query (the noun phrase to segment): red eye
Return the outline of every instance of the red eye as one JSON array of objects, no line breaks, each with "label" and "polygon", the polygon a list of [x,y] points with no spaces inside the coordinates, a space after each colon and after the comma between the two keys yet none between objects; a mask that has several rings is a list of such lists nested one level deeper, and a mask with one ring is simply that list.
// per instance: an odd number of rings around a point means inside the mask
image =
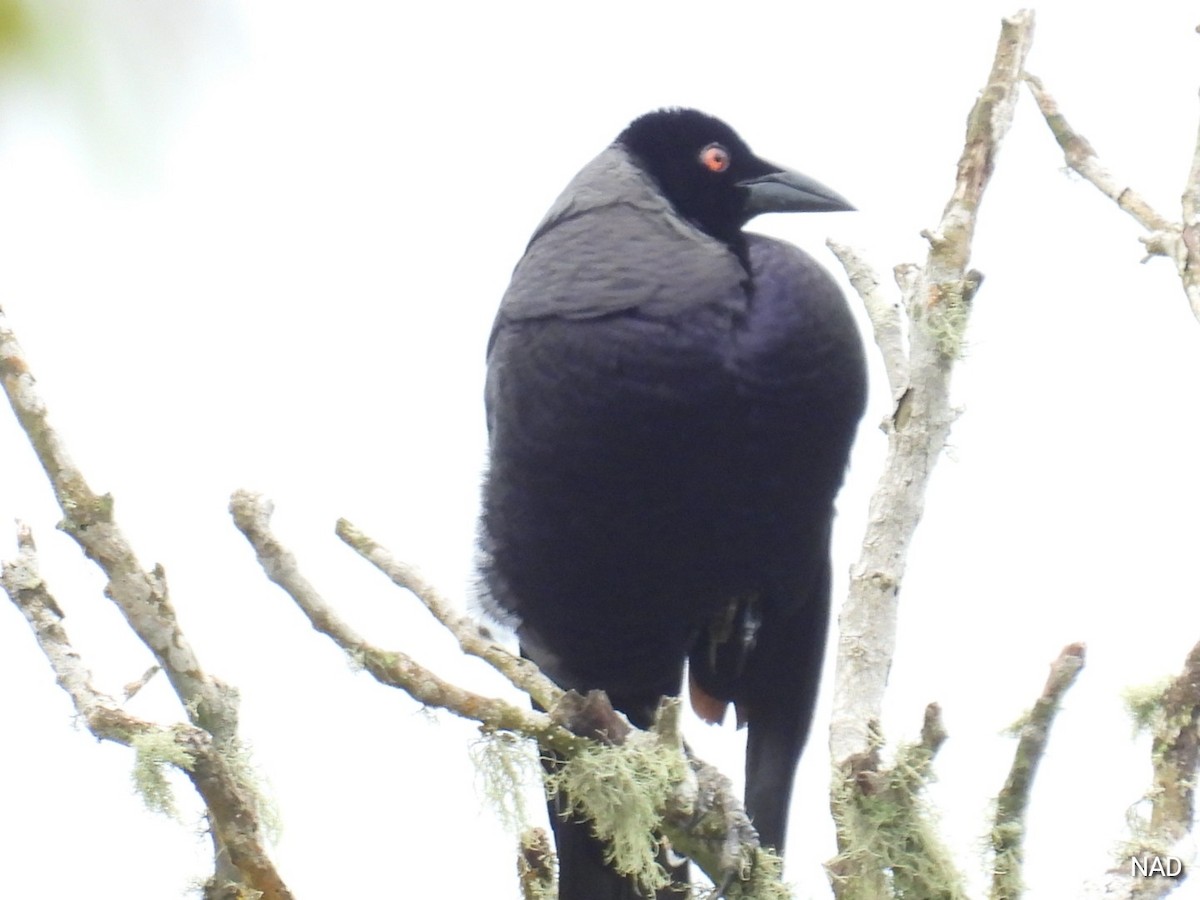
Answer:
[{"label": "red eye", "polygon": [[700,151],[699,158],[700,163],[711,172],[718,173],[725,171],[731,165],[731,155],[725,147],[717,143],[708,145]]}]

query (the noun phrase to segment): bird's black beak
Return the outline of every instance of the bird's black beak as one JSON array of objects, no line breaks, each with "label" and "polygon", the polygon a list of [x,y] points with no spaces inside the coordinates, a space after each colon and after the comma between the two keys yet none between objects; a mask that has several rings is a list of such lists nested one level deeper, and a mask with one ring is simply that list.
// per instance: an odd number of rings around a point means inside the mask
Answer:
[{"label": "bird's black beak", "polygon": [[767,174],[739,182],[739,186],[746,190],[747,197],[744,209],[747,219],[763,213],[774,212],[805,212],[852,211],[856,208],[839,194],[814,179],[790,169],[778,169]]}]

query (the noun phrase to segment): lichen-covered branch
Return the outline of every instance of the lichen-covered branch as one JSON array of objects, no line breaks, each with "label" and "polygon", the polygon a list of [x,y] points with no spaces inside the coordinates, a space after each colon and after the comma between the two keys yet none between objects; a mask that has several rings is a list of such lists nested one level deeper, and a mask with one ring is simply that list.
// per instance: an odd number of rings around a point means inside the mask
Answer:
[{"label": "lichen-covered branch", "polygon": [[264,900],[291,900],[292,895],[270,861],[262,837],[261,802],[241,762],[204,729],[191,725],[160,726],[127,713],[115,700],[94,688],[91,674],[71,644],[62,622],[63,615],[39,573],[36,549],[30,529],[18,525],[18,557],[4,564],[1,579],[5,592],[27,620],[61,687],[66,691],[83,723],[97,738],[131,747],[137,752],[136,781],[148,805],[167,812],[172,806],[162,771],[167,765],[180,769],[190,779],[207,806],[217,859],[216,873],[205,888],[206,899],[222,896],[222,888],[230,882],[246,886]]},{"label": "lichen-covered branch", "polygon": [[1200,770],[1200,642],[1188,653],[1182,673],[1160,686],[1129,700],[1137,726],[1151,736],[1152,783],[1143,803],[1130,812],[1132,834],[1102,886],[1105,900],[1157,900],[1173,892],[1187,877],[1196,853],[1191,831],[1194,822],[1196,778]]},{"label": "lichen-covered branch", "polygon": [[900,746],[890,766],[881,759],[882,741],[876,734],[867,764],[860,768],[854,781],[836,780],[835,824],[840,852],[826,867],[836,896],[842,900],[880,900],[891,897],[930,900],[965,900],[964,881],[938,834],[936,820],[927,807],[924,791],[932,775],[932,761],[946,738],[938,704],[927,705],[919,742]]},{"label": "lichen-covered branch", "polygon": [[[1021,69],[1033,35],[1033,14],[1026,10],[1004,21],[990,77],[969,117],[966,139],[950,200],[935,231],[926,234],[931,246],[924,268],[906,267],[901,284],[909,323],[908,354],[896,350],[895,328],[884,314],[882,339],[891,379],[907,371],[907,381],[895,385],[896,407],[885,425],[889,445],[885,468],[871,502],[861,558],[852,568],[850,592],[839,617],[839,634],[830,743],[834,763],[847,774],[855,759],[871,754],[871,733],[877,725],[895,645],[897,597],[905,568],[908,546],[923,511],[925,489],[933,467],[945,443],[954,415],[949,403],[949,376],[961,344],[971,301],[982,277],[967,269],[977,210],[991,175],[999,145],[1011,121]],[[888,309],[891,305],[876,298],[873,283],[865,298],[869,309]],[[854,266],[857,254],[840,253],[859,286],[863,283]],[[907,368],[896,359],[897,355],[907,358]]]},{"label": "lichen-covered branch", "polygon": [[[840,612],[830,742],[834,769],[830,804],[838,830],[838,856],[829,867],[835,893],[839,898],[903,896],[888,868],[925,872],[914,896],[958,897],[958,876],[934,840],[911,840],[910,822],[920,821],[916,808],[921,779],[895,778],[905,771],[903,757],[891,769],[881,770],[879,726],[885,689],[895,650],[899,589],[904,575],[908,548],[923,511],[926,486],[956,416],[949,403],[950,374],[961,349],[972,301],[983,277],[968,267],[977,214],[993,171],[999,147],[1012,121],[1024,61],[1033,38],[1033,13],[1025,10],[1004,21],[989,77],[968,118],[966,136],[951,195],[936,229],[923,233],[931,246],[924,266],[902,265],[895,269],[901,300],[899,305],[881,298],[878,278],[855,250],[831,244],[866,304],[891,382],[894,408],[883,424],[889,442],[885,467],[873,495],[860,560],[852,567],[849,595]],[[905,839],[894,845],[912,853],[909,859],[885,861],[868,834],[898,834]],[[889,783],[886,791],[872,787],[881,779]],[[898,795],[907,789],[914,794],[902,803]],[[876,813],[888,824],[876,830]],[[901,308],[907,317],[906,327],[898,318]]]},{"label": "lichen-covered branch", "polygon": [[[479,624],[460,614],[412,569],[344,520],[338,523],[338,535],[399,585],[415,594],[468,652],[488,662],[521,689],[532,693],[549,711],[544,713],[495,698],[482,696],[450,684],[402,652],[376,648],[341,619],[300,572],[294,557],[270,531],[271,503],[248,491],[237,491],[229,504],[235,523],[253,547],[266,574],[296,602],[315,629],[329,637],[380,682],[403,690],[420,702],[481,723],[486,733],[510,733],[534,740],[542,750],[555,753],[564,764],[555,777],[603,833],[616,844],[636,828],[644,847],[647,830],[657,830],[717,883],[728,882],[727,896],[739,900],[785,900],[790,895],[778,880],[780,860],[758,847],[757,837],[729,781],[713,767],[684,753],[677,726],[678,704],[666,704],[650,733],[633,728],[598,691],[584,697],[555,687],[532,663],[520,659],[489,638]],[[613,783],[643,786],[654,799],[648,812],[632,823],[625,807],[644,791],[614,791]],[[523,891],[539,890],[543,860],[522,876]],[[629,863],[626,871],[645,874],[646,859]]]},{"label": "lichen-covered branch", "polygon": [[1084,666],[1085,650],[1083,644],[1071,644],[1064,648],[1053,663],[1044,689],[1034,706],[1014,729],[1018,736],[1018,743],[1011,768],[997,799],[991,844],[993,854],[991,900],[1016,900],[1023,891],[1022,875],[1025,827],[1024,817],[1036,771],[1045,752],[1050,730],[1063,698]]},{"label": "lichen-covered branch", "polygon": [[563,692],[530,661],[513,654],[494,641],[488,631],[472,618],[458,613],[448,601],[413,567],[396,559],[392,554],[345,519],[340,519],[336,527],[337,535],[396,584],[414,594],[442,625],[452,633],[465,653],[482,659],[503,675],[516,687],[526,693],[544,709],[553,708],[560,700]]},{"label": "lichen-covered branch", "polygon": [[518,878],[522,900],[556,900],[554,854],[548,834],[543,828],[528,828],[522,832],[519,844],[517,864]]},{"label": "lichen-covered branch", "polygon": [[1189,652],[1183,671],[1165,689],[1161,698],[1161,714],[1150,723],[1153,737],[1152,758],[1154,765],[1154,783],[1150,794],[1152,801],[1150,830],[1173,842],[1183,837],[1192,828],[1195,806],[1195,778],[1200,762],[1200,643]]},{"label": "lichen-covered branch", "polygon": [[1174,222],[1157,211],[1129,185],[1117,179],[1103,166],[1089,141],[1072,127],[1060,110],[1056,100],[1036,76],[1026,73],[1024,79],[1065,158],[1067,165],[1111,199],[1150,233],[1141,239],[1150,255],[1165,256],[1174,261],[1194,317],[1200,320],[1200,133],[1198,133],[1192,162],[1181,199],[1182,222]]}]

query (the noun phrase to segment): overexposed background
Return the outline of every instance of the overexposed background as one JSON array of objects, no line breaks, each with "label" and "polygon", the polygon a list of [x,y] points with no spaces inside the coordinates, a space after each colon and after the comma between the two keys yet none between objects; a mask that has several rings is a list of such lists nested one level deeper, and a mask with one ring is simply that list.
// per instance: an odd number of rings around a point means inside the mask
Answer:
[{"label": "overexposed background", "polygon": [[[207,670],[242,689],[242,729],[277,801],[284,828],[274,857],[297,898],[465,896],[516,898],[513,841],[484,802],[470,761],[473,728],[381,687],[352,667],[264,577],[225,511],[230,491],[246,486],[276,500],[275,527],[328,598],[377,644],[405,649],[450,678],[483,692],[502,689],[482,664],[465,661],[415,600],[395,590],[333,536],[334,519],[344,515],[467,602],[479,478],[484,461],[483,350],[494,309],[532,229],[564,183],[638,114],[662,105],[692,105],[726,118],[761,155],[807,172],[857,203],[856,215],[765,217],[752,226],[805,246],[841,277],[825,236],[863,247],[880,270],[925,256],[919,229],[933,227],[949,194],[967,112],[988,70],[1006,3],[741,2],[426,4],[31,0],[21,5],[0,94],[0,296],[63,437],[95,489],[115,494],[117,515],[146,565],[164,564],[181,621]],[[1139,227],[1090,186],[1062,172],[1062,157],[1028,95],[1023,96],[981,216],[973,265],[985,272],[954,392],[964,411],[933,485],[902,593],[900,641],[885,724],[890,739],[915,738],[925,702],[940,701],[949,733],[933,793],[948,836],[977,888],[989,801],[1002,784],[1014,742],[1002,734],[1040,692],[1049,661],[1071,640],[1088,642],[1088,665],[1059,717],[1029,813],[1029,896],[1068,898],[1108,866],[1128,809],[1149,785],[1148,741],[1132,737],[1120,692],[1177,671],[1200,633],[1196,577],[1200,500],[1200,334],[1169,262],[1140,263]],[[12,897],[172,899],[209,871],[196,803],[183,783],[181,825],[146,812],[130,787],[131,751],[97,743],[80,727],[17,610],[0,605],[0,683],[5,711],[0,759],[0,858]],[[1113,6],[1046,0],[1029,63],[1110,167],[1173,218],[1196,136],[1200,14],[1184,1]],[[30,521],[70,635],[106,691],[116,694],[151,663],[102,594],[102,578],[61,532],[51,492],[11,415],[0,415],[0,523]],[[829,895],[820,864],[835,853],[827,811],[827,732],[819,712],[795,800],[788,873],[804,898]],[[840,601],[882,455],[887,382],[872,355],[872,398],[840,505],[835,567]],[[697,726],[688,732],[703,754],[738,771],[742,734]],[[169,723],[181,716],[160,677],[130,707]],[[0,557],[16,547],[0,530]],[[1193,880],[1175,896],[1200,896]]]}]

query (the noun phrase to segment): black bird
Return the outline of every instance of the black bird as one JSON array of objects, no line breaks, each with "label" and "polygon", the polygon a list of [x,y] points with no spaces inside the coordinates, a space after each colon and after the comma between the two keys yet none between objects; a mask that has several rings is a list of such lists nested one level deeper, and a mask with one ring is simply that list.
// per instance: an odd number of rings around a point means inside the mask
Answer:
[{"label": "black bird", "polygon": [[[709,721],[721,720],[730,702],[748,728],[746,805],[764,844],[782,850],[794,770],[809,730],[826,637],[830,596],[830,534],[835,501],[865,399],[865,367],[860,337],[839,288],[819,264],[795,246],[741,229],[760,213],[850,210],[844,198],[810,178],[759,159],[725,122],[691,109],[664,109],[639,117],[573,179],[536,229],[501,304],[489,342],[486,400],[491,452],[481,519],[482,577],[490,605],[515,619],[523,652],[565,689],[601,689],[637,726],[648,726],[661,696],[679,694],[687,660],[694,707]],[[560,900],[613,900],[637,896],[632,885],[604,866],[602,849],[585,825],[552,815],[560,855]]]}]

